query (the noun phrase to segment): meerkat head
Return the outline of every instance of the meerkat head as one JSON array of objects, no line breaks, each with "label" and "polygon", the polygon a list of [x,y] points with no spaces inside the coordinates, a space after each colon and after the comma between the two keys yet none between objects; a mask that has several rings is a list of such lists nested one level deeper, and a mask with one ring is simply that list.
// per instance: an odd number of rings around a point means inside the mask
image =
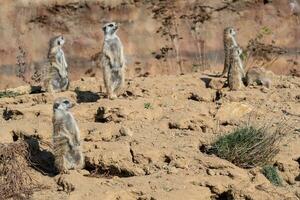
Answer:
[{"label": "meerkat head", "polygon": [[62,47],[64,45],[65,41],[64,37],[61,35],[59,36],[57,36],[51,39],[50,42],[50,46],[53,47],[59,46]]},{"label": "meerkat head", "polygon": [[63,97],[61,97],[57,98],[54,102],[53,107],[53,111],[59,110],[66,111],[67,111],[75,105],[68,99]]},{"label": "meerkat head", "polygon": [[109,22],[111,23],[106,23],[102,28],[103,31],[105,35],[111,35],[115,34],[118,29],[118,24],[115,22]]},{"label": "meerkat head", "polygon": [[291,12],[294,12],[292,13],[297,12],[297,7],[299,10],[299,5],[300,7],[299,2],[296,1],[298,0],[289,0],[289,4]]},{"label": "meerkat head", "polygon": [[235,37],[236,36],[236,32],[233,27],[227,27],[227,29],[226,27],[224,31],[226,36],[229,37]]}]

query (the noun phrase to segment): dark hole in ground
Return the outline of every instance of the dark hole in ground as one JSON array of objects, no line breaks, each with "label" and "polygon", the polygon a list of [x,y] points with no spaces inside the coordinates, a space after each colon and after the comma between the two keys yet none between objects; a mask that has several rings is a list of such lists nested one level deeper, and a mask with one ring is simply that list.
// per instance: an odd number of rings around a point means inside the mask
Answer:
[{"label": "dark hole in ground", "polygon": [[299,158],[295,160],[298,162],[300,168],[300,156]]},{"label": "dark hole in ground", "polygon": [[130,97],[134,96],[133,92],[132,92],[128,90],[127,90],[121,95],[126,98],[126,97]]},{"label": "dark hole in ground", "polygon": [[220,100],[223,96],[223,94],[221,90],[217,90],[216,93],[215,99],[214,100],[215,102]]},{"label": "dark hole in ground", "polygon": [[272,3],[272,0],[264,0],[264,2],[263,0],[264,4]]},{"label": "dark hole in ground", "polygon": [[133,172],[129,171],[126,169],[119,168],[115,166],[111,165],[107,165],[106,167],[103,163],[96,164],[98,165],[92,164],[88,161],[85,162],[85,167],[84,169],[90,172],[90,175],[87,176],[96,177],[100,177],[111,178],[115,176],[122,178],[131,177],[136,175]]},{"label": "dark hole in ground", "polygon": [[295,181],[300,181],[300,173],[296,178],[295,176]]},{"label": "dark hole in ground", "polygon": [[45,91],[42,91],[42,87],[40,86],[31,86],[31,90],[30,94],[35,94],[42,93]]},{"label": "dark hole in ground", "polygon": [[234,195],[233,197],[232,191],[228,190],[230,191],[226,191],[220,194],[215,194],[217,195],[211,198],[214,200],[234,200]]},{"label": "dark hole in ground", "polygon": [[199,95],[192,93],[190,93],[190,97],[189,95],[188,100],[199,101],[197,102],[202,101],[202,99]]},{"label": "dark hole in ground", "polygon": [[4,111],[3,110],[3,115],[2,115],[5,120],[7,121],[13,119],[15,120],[21,118],[23,115],[23,113],[17,110],[11,110],[6,107]]},{"label": "dark hole in ground", "polygon": [[105,115],[106,112],[104,107],[100,107],[97,109],[97,113],[95,115],[95,122],[104,123],[106,123],[110,121],[110,118],[106,116]]},{"label": "dark hole in ground", "polygon": [[77,94],[77,103],[83,103],[96,102],[100,99],[100,95],[96,93],[89,91],[81,91],[77,89],[75,89],[75,93]]},{"label": "dark hole in ground", "polygon": [[212,79],[211,78],[201,77],[203,78],[199,78],[205,83],[205,87],[208,88],[210,83]]},{"label": "dark hole in ground", "polygon": [[171,156],[165,155],[164,162],[168,164],[170,164],[172,160]]},{"label": "dark hole in ground", "polygon": [[209,154],[209,155],[213,154],[213,147],[211,145],[205,144],[203,144],[199,146],[199,149],[201,153]]}]

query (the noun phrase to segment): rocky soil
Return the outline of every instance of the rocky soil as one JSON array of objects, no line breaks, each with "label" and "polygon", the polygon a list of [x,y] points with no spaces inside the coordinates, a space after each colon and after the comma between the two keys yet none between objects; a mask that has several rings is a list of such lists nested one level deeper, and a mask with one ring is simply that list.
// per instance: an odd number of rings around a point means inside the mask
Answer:
[{"label": "rocky soil", "polygon": [[[300,78],[289,76],[276,76],[272,88],[268,89],[258,86],[245,88],[240,91],[231,91],[222,87],[226,79],[214,78],[215,71],[176,76],[138,77],[128,80],[123,97],[115,100],[108,100],[102,91],[103,82],[95,78],[82,78],[71,83],[71,90],[54,95],[46,93],[26,94],[12,98],[0,98],[1,126],[0,141],[5,143],[17,140],[21,137],[31,138],[35,142],[36,148],[33,157],[37,164],[31,169],[30,174],[47,188],[34,194],[31,198],[36,200],[49,199],[88,199],[129,200],[204,199],[269,200],[300,199]],[[243,169],[217,157],[203,152],[203,146],[209,144],[219,136],[227,133],[250,119],[254,122],[266,121],[274,124],[282,118],[288,119],[291,130],[286,132],[280,144],[280,151],[274,161],[284,182],[282,187],[273,186],[263,175],[260,168]],[[86,166],[84,170],[70,172],[61,177],[53,173],[53,158],[51,146],[52,121],[52,101],[59,96],[66,96],[78,104],[72,110],[81,130],[81,139],[86,159]],[[25,91],[27,86],[22,86],[18,91]]]}]

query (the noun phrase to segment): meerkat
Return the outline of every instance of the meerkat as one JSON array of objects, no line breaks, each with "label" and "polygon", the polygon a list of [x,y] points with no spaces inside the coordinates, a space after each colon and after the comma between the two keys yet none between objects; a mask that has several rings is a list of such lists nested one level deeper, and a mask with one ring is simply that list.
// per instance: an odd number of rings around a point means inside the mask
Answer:
[{"label": "meerkat", "polygon": [[[228,72],[230,65],[230,56],[231,58],[230,51],[231,53],[230,48],[233,46],[238,46],[237,42],[235,36],[236,38],[236,32],[233,27],[228,27],[224,29],[223,35],[224,51],[225,55],[224,66],[223,73],[222,71],[221,77],[225,76]],[[239,66],[241,69],[242,75],[245,76],[244,69],[243,67],[241,58],[239,56],[238,61]]]},{"label": "meerkat", "polygon": [[289,0],[289,4],[291,13],[293,15],[300,16],[300,2],[296,0]]},{"label": "meerkat", "polygon": [[240,67],[239,59],[242,52],[241,48],[237,46],[232,46],[230,49],[230,64],[228,72],[228,83],[230,90],[240,90],[243,86],[243,80],[242,82],[243,76],[243,72]]},{"label": "meerkat", "polygon": [[74,106],[67,98],[59,97],[54,101],[53,108],[53,116],[52,120],[53,124],[53,141],[55,161],[55,165],[59,172],[63,173],[67,173],[68,169],[82,169],[84,166],[84,157],[82,153],[80,142],[80,132],[76,122],[71,112],[68,110]]},{"label": "meerkat", "polygon": [[102,29],[104,33],[104,39],[102,52],[101,57],[101,64],[103,68],[103,72],[104,82],[108,95],[109,99],[115,99],[122,88],[124,84],[125,78],[125,62],[122,42],[116,34],[117,30],[118,30],[118,26],[115,22],[111,22],[104,25]]},{"label": "meerkat", "polygon": [[69,88],[68,67],[64,53],[63,49],[62,48],[65,42],[65,41],[64,37],[60,35],[51,39],[49,43],[48,59],[49,63],[49,67],[46,79],[45,78],[45,83],[46,91],[51,92],[58,92],[67,90]]},{"label": "meerkat", "polygon": [[270,88],[272,84],[272,77],[274,76],[273,72],[265,70],[264,68],[260,67],[252,67],[247,71],[246,78],[246,85],[248,86],[253,85],[255,84],[264,86],[268,88]]}]

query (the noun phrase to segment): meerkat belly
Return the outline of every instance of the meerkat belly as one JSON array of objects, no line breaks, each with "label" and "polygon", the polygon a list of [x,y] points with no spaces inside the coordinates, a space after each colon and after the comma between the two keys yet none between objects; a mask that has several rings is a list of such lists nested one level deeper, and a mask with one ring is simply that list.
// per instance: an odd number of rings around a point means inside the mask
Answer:
[{"label": "meerkat belly", "polygon": [[230,69],[230,70],[228,78],[228,83],[231,90],[237,90],[241,89],[242,85],[241,75],[239,69],[240,68],[236,65],[234,66]]},{"label": "meerkat belly", "polygon": [[117,82],[117,83],[121,81],[122,77],[122,71],[121,73],[120,69],[116,70],[112,70],[111,75],[111,81],[113,82]]},{"label": "meerkat belly", "polygon": [[67,77],[62,78],[58,70],[59,69],[54,68],[56,67],[51,67],[51,83],[54,90],[62,89],[66,87],[69,83],[69,81]]}]

